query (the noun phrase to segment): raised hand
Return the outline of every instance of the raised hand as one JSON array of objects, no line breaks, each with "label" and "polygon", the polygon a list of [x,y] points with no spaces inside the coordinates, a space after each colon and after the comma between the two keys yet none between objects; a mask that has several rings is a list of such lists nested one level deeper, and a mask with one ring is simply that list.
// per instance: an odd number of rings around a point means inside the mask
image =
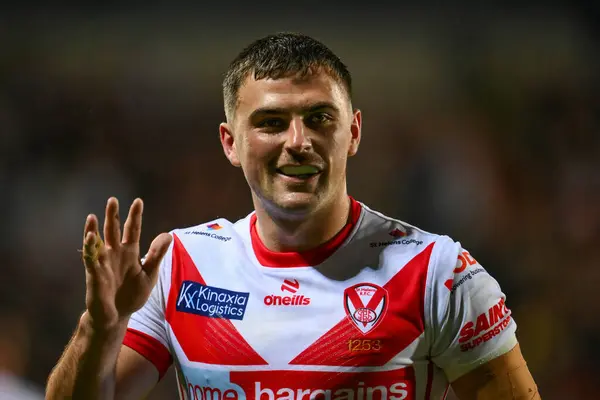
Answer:
[{"label": "raised hand", "polygon": [[84,230],[83,249],[83,258],[86,269],[86,304],[88,316],[93,327],[99,330],[109,330],[121,323],[125,323],[132,314],[144,305],[157,281],[159,266],[172,240],[171,235],[163,232],[153,240],[142,265],[140,257],[139,243],[142,223],[143,203],[139,198],[132,203],[122,234],[119,218],[119,205],[116,198],[110,198],[106,206],[104,226],[104,241],[100,238],[98,218],[92,214],[87,217]]}]

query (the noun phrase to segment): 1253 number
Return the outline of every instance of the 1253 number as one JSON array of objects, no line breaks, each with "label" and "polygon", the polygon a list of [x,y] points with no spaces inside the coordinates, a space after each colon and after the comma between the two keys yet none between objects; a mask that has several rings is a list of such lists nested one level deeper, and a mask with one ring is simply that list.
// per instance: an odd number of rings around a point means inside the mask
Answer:
[{"label": "1253 number", "polygon": [[382,348],[381,340],[377,339],[352,339],[348,341],[348,348],[350,352],[374,351],[380,351]]}]

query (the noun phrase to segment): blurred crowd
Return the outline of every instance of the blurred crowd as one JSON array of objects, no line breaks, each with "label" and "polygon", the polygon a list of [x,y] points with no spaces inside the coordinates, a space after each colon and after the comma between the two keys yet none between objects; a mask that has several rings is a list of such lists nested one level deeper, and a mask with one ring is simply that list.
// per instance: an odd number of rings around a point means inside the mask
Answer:
[{"label": "blurred crowd", "polygon": [[[205,15],[172,15],[136,14],[46,18],[40,15],[24,16],[2,25],[0,69],[0,235],[0,388],[18,384],[23,391],[41,391],[49,373],[67,343],[84,307],[84,273],[78,250],[87,213],[102,215],[107,197],[118,196],[123,214],[135,196],[145,199],[143,248],[161,231],[195,225],[220,216],[234,221],[252,211],[251,199],[241,171],[230,166],[219,148],[217,125],[224,119],[220,89],[221,75],[241,47],[257,37],[278,30],[295,30],[314,35],[330,46],[348,65],[355,80],[355,105],[363,110],[364,125],[361,149],[349,165],[349,192],[367,205],[429,231],[447,234],[462,243],[500,282],[516,320],[523,351],[545,399],[599,399],[600,307],[596,292],[600,287],[600,39],[569,13],[485,14],[468,17],[429,15],[414,11],[398,16],[371,14],[327,24],[297,18],[260,26],[244,25],[236,19],[229,30]],[[152,394],[151,399],[176,398],[172,372]]]}]

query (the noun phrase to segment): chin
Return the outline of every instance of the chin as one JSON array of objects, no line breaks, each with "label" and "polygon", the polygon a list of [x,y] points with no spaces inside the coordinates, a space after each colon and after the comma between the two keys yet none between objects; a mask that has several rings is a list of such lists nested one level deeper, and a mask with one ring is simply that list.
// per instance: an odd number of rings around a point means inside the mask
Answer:
[{"label": "chin", "polygon": [[293,192],[295,193],[286,193],[282,195],[277,196],[276,202],[283,208],[292,208],[290,209],[300,208],[304,209],[313,208],[318,204],[318,196],[313,193]]},{"label": "chin", "polygon": [[313,193],[293,192],[295,193],[287,193],[278,195],[270,201],[274,207],[278,211],[289,216],[294,215],[301,217],[311,213],[316,209],[319,203],[319,197]]}]

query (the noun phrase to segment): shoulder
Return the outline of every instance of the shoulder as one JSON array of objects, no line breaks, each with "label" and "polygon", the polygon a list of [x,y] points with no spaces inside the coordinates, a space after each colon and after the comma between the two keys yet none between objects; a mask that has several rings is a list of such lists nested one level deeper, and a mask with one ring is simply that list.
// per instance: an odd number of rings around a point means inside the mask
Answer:
[{"label": "shoulder", "polygon": [[470,253],[461,243],[448,235],[429,232],[416,226],[399,219],[388,216],[374,210],[363,204],[363,212],[361,226],[357,234],[363,240],[368,241],[368,246],[377,250],[377,254],[395,262],[410,260],[420,255],[421,265],[425,268],[428,303],[431,307],[435,303],[440,304],[448,301],[448,297],[458,290],[465,292],[473,291],[483,282],[495,288],[497,284],[486,272]]},{"label": "shoulder", "polygon": [[403,245],[397,249],[411,249],[416,253],[427,250],[430,254],[430,268],[442,273],[455,268],[457,258],[462,248],[460,244],[447,235],[432,233],[400,219],[388,216],[361,203],[363,210],[360,230],[358,234],[363,237],[368,237],[374,240],[369,243],[370,247],[388,247],[392,245]]},{"label": "shoulder", "polygon": [[[449,379],[453,380],[467,373],[476,367],[505,353],[516,345],[516,324],[506,303],[506,298],[498,283],[463,245],[449,236],[431,233],[399,220],[388,217],[365,207],[365,219],[373,219],[368,225],[384,227],[392,232],[398,229],[403,240],[413,240],[421,244],[421,254],[429,248],[428,261],[421,264],[427,267],[424,289],[424,313],[433,362],[444,370]],[[401,261],[398,248],[410,246],[394,246],[394,263]],[[413,250],[409,257],[417,257],[417,251]]]},{"label": "shoulder", "polygon": [[173,238],[168,250],[163,259],[164,266],[161,270],[161,276],[168,281],[168,277],[173,273],[178,260],[191,258],[196,266],[203,266],[207,258],[224,257],[239,253],[230,249],[242,249],[249,240],[249,223],[250,215],[234,222],[224,218],[218,218],[195,225],[181,228],[172,229],[169,233]]},{"label": "shoulder", "polygon": [[213,244],[226,243],[232,241],[243,239],[249,234],[249,221],[253,213],[245,217],[236,221],[231,221],[225,218],[218,218],[195,225],[183,228],[174,229],[169,233],[178,238],[179,241],[188,244],[196,244],[205,242]]}]

